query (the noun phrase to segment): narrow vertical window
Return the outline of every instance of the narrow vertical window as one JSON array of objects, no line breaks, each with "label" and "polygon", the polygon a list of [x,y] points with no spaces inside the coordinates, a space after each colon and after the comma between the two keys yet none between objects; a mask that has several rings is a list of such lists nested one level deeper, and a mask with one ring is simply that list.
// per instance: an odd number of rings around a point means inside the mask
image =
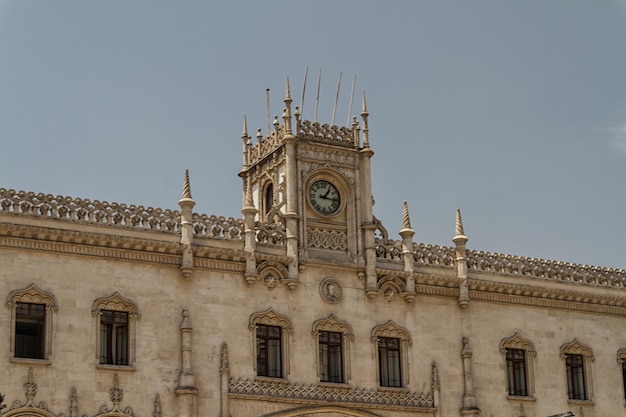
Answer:
[{"label": "narrow vertical window", "polygon": [[565,357],[568,390],[569,399],[580,400],[585,400],[587,399],[585,387],[585,382],[584,359],[583,355],[573,354],[566,354]]},{"label": "narrow vertical window", "polygon": [[256,349],[257,375],[262,376],[282,378],[282,340],[281,336],[282,328],[277,326],[258,325],[256,329]]},{"label": "narrow vertical window", "polygon": [[506,349],[506,358],[508,390],[509,395],[518,396],[527,396],[528,394],[527,386],[526,357],[526,352],[521,349]]},{"label": "narrow vertical window", "polygon": [[380,385],[386,387],[402,387],[400,345],[399,339],[395,338],[379,337],[378,342],[379,372],[380,378]]},{"label": "narrow vertical window", "polygon": [[267,214],[272,209],[274,198],[273,188],[273,184],[271,183],[266,186],[265,191],[265,197],[264,201],[265,205],[265,213]]},{"label": "narrow vertical window", "polygon": [[117,365],[128,365],[129,342],[128,321],[128,312],[102,310],[100,318],[100,364]]},{"label": "narrow vertical window", "polygon": [[622,369],[622,373],[624,392],[624,399],[626,403],[626,361],[622,361],[621,363]]},{"label": "narrow vertical window", "polygon": [[45,359],[45,338],[46,308],[45,304],[36,304],[16,302],[15,323],[15,357],[21,358],[40,359]]},{"label": "narrow vertical window", "polygon": [[319,354],[320,376],[320,380],[324,382],[330,382],[343,383],[343,355],[342,340],[343,336],[341,333],[325,331],[321,331],[319,334]]}]

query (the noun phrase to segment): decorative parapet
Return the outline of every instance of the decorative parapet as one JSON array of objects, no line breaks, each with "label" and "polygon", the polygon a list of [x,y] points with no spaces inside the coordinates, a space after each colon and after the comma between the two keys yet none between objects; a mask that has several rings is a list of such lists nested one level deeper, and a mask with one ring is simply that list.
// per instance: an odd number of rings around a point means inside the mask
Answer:
[{"label": "decorative parapet", "polygon": [[260,380],[237,380],[231,379],[229,383],[229,397],[261,397],[265,399],[273,399],[282,401],[289,400],[296,402],[306,401],[317,402],[330,402],[346,404],[354,404],[375,406],[430,409],[434,409],[435,405],[432,393],[421,393],[405,391],[395,391],[359,389],[355,388],[298,384]]},{"label": "decorative parapet", "polygon": [[[6,214],[58,220],[80,223],[178,234],[180,230],[180,211],[114,203],[102,201],[51,195],[0,188],[0,214]],[[242,220],[220,216],[193,213],[193,226],[194,234],[200,237],[207,237],[215,239],[242,240],[244,227]]]},{"label": "decorative parapet", "polygon": [[340,145],[353,146],[353,133],[352,129],[345,127],[339,127],[335,125],[323,124],[316,122],[312,122],[308,120],[304,120],[300,123],[298,135],[300,139],[322,141]]},{"label": "decorative parapet", "polygon": [[468,266],[470,271],[497,273],[503,275],[543,279],[553,281],[614,288],[626,288],[626,270],[585,265],[516,256],[478,251],[467,250]]},{"label": "decorative parapet", "polygon": [[192,217],[193,221],[193,225],[194,235],[198,237],[206,237],[214,239],[237,240],[243,240],[243,232],[245,228],[243,220],[230,217],[218,216],[194,213]]},{"label": "decorative parapet", "polygon": [[156,209],[149,207],[112,203],[104,201],[84,199],[29,192],[0,188],[0,213],[55,219],[77,222],[147,230],[155,230],[165,232],[178,233],[179,229],[180,215],[178,211]]},{"label": "decorative parapet", "polygon": [[374,246],[376,257],[387,260],[391,260],[402,261],[402,243],[403,242],[389,239],[388,233],[380,220],[373,216],[374,232]]},{"label": "decorative parapet", "polygon": [[434,245],[419,243],[413,243],[413,254],[416,266],[435,266],[447,268],[456,268],[456,263],[454,253],[454,248],[445,246]]},{"label": "decorative parapet", "polygon": [[250,163],[253,164],[259,161],[271,153],[276,149],[282,145],[282,140],[284,136],[283,128],[276,130],[272,132],[266,137],[260,137],[260,131],[257,135],[259,138],[259,142],[251,147],[251,152],[250,159]]}]

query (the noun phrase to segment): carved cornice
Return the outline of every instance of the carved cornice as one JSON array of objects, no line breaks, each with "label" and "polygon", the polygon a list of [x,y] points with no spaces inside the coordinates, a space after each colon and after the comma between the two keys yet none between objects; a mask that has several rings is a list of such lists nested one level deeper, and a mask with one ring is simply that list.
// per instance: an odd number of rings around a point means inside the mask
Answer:
[{"label": "carved cornice", "polygon": [[252,398],[267,401],[274,401],[300,403],[306,402],[314,404],[323,403],[336,403],[344,405],[351,405],[370,408],[381,408],[399,410],[436,410],[432,393],[419,393],[400,390],[396,391],[359,389],[358,388],[310,385],[260,380],[239,380],[231,379],[229,383],[229,398]]},{"label": "carved cornice", "polygon": [[351,340],[354,338],[354,334],[352,328],[349,324],[338,319],[335,315],[331,313],[327,318],[323,319],[316,320],[313,324],[312,329],[312,334],[314,337],[317,336],[320,331],[327,331],[341,333]]}]

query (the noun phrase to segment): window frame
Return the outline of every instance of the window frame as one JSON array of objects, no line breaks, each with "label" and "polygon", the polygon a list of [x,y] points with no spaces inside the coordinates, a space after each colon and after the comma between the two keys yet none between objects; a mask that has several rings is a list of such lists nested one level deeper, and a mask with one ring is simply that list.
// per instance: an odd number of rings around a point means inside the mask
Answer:
[{"label": "window frame", "polygon": [[[500,351],[503,355],[505,366],[505,388],[509,399],[510,398],[518,398],[533,399],[535,391],[534,380],[534,361],[536,357],[536,351],[533,343],[526,339],[516,332],[513,336],[503,339],[500,343]],[[511,389],[510,385],[511,377],[516,378],[510,374],[509,362],[507,358],[507,352],[511,350],[520,350],[524,352],[524,361],[525,383],[526,395],[511,393]]]},{"label": "window frame", "polygon": [[[593,397],[592,370],[591,363],[595,360],[591,348],[574,339],[572,342],[562,345],[560,351],[560,356],[563,360],[566,391],[569,402],[580,403],[593,403]],[[568,363],[568,359],[573,358],[574,355],[581,358],[580,369],[582,373],[582,381],[584,389],[584,398],[572,398],[573,393],[570,388],[573,384],[572,369],[572,364]]]},{"label": "window frame", "polygon": [[[293,328],[290,320],[285,316],[276,312],[271,307],[264,311],[254,313],[250,316],[249,323],[249,329],[252,334],[252,347],[253,369],[255,374],[255,378],[284,379],[288,378],[290,369],[289,368],[289,338],[293,333]],[[258,326],[268,326],[281,328],[281,376],[277,377],[261,375],[258,374],[257,363],[258,358],[257,351],[257,330]]]},{"label": "window frame", "polygon": [[626,348],[622,348],[618,350],[617,355],[617,362],[620,367],[622,374],[622,378],[623,398],[625,406],[626,404]]},{"label": "window frame", "polygon": [[[408,330],[395,324],[392,320],[373,328],[371,336],[372,345],[375,352],[376,364],[376,378],[379,389],[407,389],[409,385],[409,357],[408,352],[409,348],[412,344],[411,338]],[[398,339],[400,366],[401,387],[382,385],[380,364],[381,364],[379,341],[381,338],[390,339]]]},{"label": "window frame", "polygon": [[[337,318],[334,314],[330,314],[327,318],[316,320],[312,326],[312,337],[315,343],[316,359],[317,378],[320,383],[327,384],[348,384],[351,380],[351,370],[350,363],[351,345],[353,341],[354,335],[352,328],[349,324]],[[322,332],[341,334],[341,371],[342,375],[341,382],[322,380],[322,369],[320,345],[320,336]]]},{"label": "window frame", "polygon": [[[52,339],[53,313],[58,311],[58,304],[56,298],[52,293],[40,289],[34,284],[30,284],[28,287],[21,289],[11,291],[8,295],[6,304],[11,313],[11,320],[9,348],[12,362],[35,362],[49,364],[52,357]],[[43,334],[42,353],[41,358],[34,358],[20,357],[16,356],[16,340],[17,310],[18,304],[35,304],[44,306]]]},{"label": "window frame", "polygon": [[[92,306],[92,314],[96,319],[96,345],[95,353],[96,367],[104,369],[121,369],[134,370],[134,365],[136,357],[136,323],[141,317],[137,304],[133,301],[122,296],[116,290],[112,295],[95,300]],[[127,364],[101,363],[102,342],[103,344],[102,334],[102,318],[103,312],[122,312],[127,314]]]}]

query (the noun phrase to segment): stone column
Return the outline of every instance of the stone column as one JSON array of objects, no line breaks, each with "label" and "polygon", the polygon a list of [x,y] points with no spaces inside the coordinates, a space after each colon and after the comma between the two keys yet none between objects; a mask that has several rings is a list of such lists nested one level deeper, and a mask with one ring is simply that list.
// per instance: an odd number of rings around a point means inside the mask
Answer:
[{"label": "stone column", "polygon": [[469,345],[469,340],[467,337],[463,337],[463,347],[461,355],[463,360],[464,389],[464,393],[462,402],[463,406],[460,412],[462,416],[473,415],[480,415],[480,410],[477,406],[477,401],[474,393],[473,384],[473,378],[471,366],[471,360],[473,353]]},{"label": "stone column", "polygon": [[221,347],[221,364],[220,368],[221,386],[221,408],[220,417],[230,417],[229,404],[228,392],[229,390],[229,382],[230,376],[228,355],[227,344],[224,342]]},{"label": "stone column", "polygon": [[197,417],[197,408],[196,399],[198,391],[195,384],[191,361],[192,349],[192,328],[191,321],[188,310],[182,309],[183,320],[180,327],[181,337],[181,371],[179,375],[178,388],[174,391],[177,398],[178,417]]}]

